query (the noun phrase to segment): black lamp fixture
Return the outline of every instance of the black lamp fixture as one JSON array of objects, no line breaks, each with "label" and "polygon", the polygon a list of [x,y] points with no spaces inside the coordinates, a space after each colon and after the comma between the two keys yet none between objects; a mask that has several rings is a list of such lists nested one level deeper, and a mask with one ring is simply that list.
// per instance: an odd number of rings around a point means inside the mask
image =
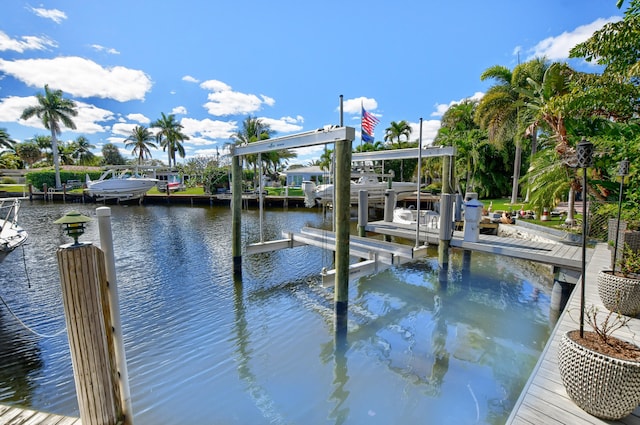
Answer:
[{"label": "black lamp fixture", "polygon": [[65,225],[63,229],[68,235],[74,239],[74,245],[79,245],[78,238],[80,236],[84,233],[85,229],[85,223],[86,223],[92,220],[90,218],[83,215],[76,211],[71,211],[63,216],[59,219],[53,222],[57,224]]},{"label": "black lamp fixture", "polygon": [[613,270],[615,273],[615,269],[617,260],[618,245],[620,229],[621,210],[622,206],[623,193],[623,189],[625,177],[629,174],[629,162],[626,158],[618,163],[618,171],[617,175],[620,176],[620,183],[619,200],[615,241],[614,249],[613,262]]},{"label": "black lamp fixture", "polygon": [[585,294],[586,266],[586,255],[587,223],[588,219],[587,208],[587,168],[592,165],[594,145],[584,138],[577,145],[577,168],[583,168],[583,182],[582,186],[583,192],[582,196],[583,200],[583,217],[582,240],[582,279],[580,305],[580,337],[584,338]]}]

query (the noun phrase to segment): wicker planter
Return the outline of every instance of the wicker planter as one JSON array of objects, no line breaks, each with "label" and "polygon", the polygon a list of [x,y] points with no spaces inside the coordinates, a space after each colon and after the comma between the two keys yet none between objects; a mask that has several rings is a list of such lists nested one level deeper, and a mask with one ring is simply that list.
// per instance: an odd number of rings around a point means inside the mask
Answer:
[{"label": "wicker planter", "polygon": [[610,420],[617,420],[627,416],[640,404],[640,362],[622,360],[605,355],[582,346],[572,339],[570,334],[580,332],[576,330],[567,332],[562,338],[559,347],[558,356],[560,373],[567,392],[570,397],[581,409],[594,416]]},{"label": "wicker planter", "polygon": [[601,300],[604,306],[611,311],[620,313],[627,316],[636,317],[640,312],[640,280],[633,278],[614,275],[611,271],[600,271],[597,278],[598,292]]}]

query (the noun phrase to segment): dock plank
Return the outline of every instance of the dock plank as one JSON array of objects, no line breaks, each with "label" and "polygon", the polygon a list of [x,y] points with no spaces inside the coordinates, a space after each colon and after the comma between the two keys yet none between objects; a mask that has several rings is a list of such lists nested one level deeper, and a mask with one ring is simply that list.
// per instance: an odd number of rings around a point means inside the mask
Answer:
[{"label": "dock plank", "polygon": [[0,404],[0,424],[5,425],[81,425],[81,420],[78,418],[59,415],[37,411],[30,409]]},{"label": "dock plank", "polygon": [[[578,425],[602,425],[607,424],[640,425],[639,407],[632,414],[618,421],[605,421],[590,415],[579,408],[568,396],[561,379],[558,367],[558,347],[561,338],[567,331],[578,328],[580,290],[574,290],[564,311],[561,315],[543,352],[511,414],[506,425],[531,425],[533,417],[538,419],[535,423],[556,423]],[[593,304],[604,310],[597,293],[596,277],[599,271],[609,268],[610,254],[606,244],[600,243],[595,248],[586,268],[585,284],[585,299],[587,305]],[[622,329],[616,335],[625,338],[630,338],[640,332],[640,319],[631,319],[628,330]]]}]

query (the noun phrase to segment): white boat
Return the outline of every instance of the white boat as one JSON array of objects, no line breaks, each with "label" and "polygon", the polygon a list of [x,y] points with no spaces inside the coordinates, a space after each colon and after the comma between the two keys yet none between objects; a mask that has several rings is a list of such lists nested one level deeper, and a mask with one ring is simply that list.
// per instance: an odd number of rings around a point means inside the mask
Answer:
[{"label": "white boat", "polygon": [[394,209],[393,214],[393,223],[415,225],[418,221],[421,226],[425,226],[431,229],[438,229],[440,217],[437,212],[429,210],[416,210],[412,208],[403,208],[399,207]]},{"label": "white boat", "polygon": [[20,198],[0,198],[0,261],[4,260],[5,256],[26,241],[28,237],[28,233],[18,225],[18,214],[20,206]]},{"label": "white boat", "polygon": [[92,181],[87,174],[86,179],[86,191],[90,196],[94,196],[100,198],[135,199],[144,196],[152,187],[156,186],[159,180],[155,178],[146,177],[133,173],[129,170],[119,171],[113,169],[109,169],[103,173],[98,180]]},{"label": "white boat", "polygon": [[[388,182],[381,180],[380,177],[374,174],[361,174],[355,175],[356,179],[351,181],[350,200],[350,204],[358,204],[359,190],[366,190],[368,193],[368,202],[372,204],[384,202],[385,193],[389,186]],[[302,181],[302,188],[305,195],[305,205],[310,208],[317,203],[325,205],[333,202],[333,184],[325,184],[317,185],[313,182],[309,181]],[[397,200],[405,199],[413,194],[417,191],[417,187],[416,183],[406,182],[392,182],[391,188],[395,191]]]}]

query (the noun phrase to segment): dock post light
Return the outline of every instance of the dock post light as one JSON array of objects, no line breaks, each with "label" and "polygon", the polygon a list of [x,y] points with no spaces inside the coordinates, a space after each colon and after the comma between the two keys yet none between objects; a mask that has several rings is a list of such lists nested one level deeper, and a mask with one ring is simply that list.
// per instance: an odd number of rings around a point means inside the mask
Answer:
[{"label": "dock post light", "polygon": [[64,226],[63,230],[65,231],[68,236],[74,239],[74,245],[79,245],[78,238],[80,236],[84,233],[85,229],[85,223],[86,223],[92,220],[90,218],[83,215],[76,211],[71,211],[63,216],[59,219],[53,222],[56,224],[60,224]]},{"label": "dock post light", "polygon": [[586,263],[586,255],[587,223],[588,219],[587,208],[587,168],[592,165],[594,145],[590,142],[583,138],[577,145],[577,167],[583,169],[583,196],[583,217],[582,240],[582,275],[581,296],[580,300],[581,304],[580,319],[580,337],[584,338],[584,325],[585,303]]},{"label": "dock post light", "polygon": [[619,166],[617,175],[620,176],[620,187],[618,207],[617,221],[615,241],[614,247],[613,264],[613,270],[615,273],[616,263],[617,261],[618,243],[620,235],[620,227],[621,213],[623,194],[623,189],[625,177],[629,174],[629,161],[626,159],[620,161],[618,165]]}]

